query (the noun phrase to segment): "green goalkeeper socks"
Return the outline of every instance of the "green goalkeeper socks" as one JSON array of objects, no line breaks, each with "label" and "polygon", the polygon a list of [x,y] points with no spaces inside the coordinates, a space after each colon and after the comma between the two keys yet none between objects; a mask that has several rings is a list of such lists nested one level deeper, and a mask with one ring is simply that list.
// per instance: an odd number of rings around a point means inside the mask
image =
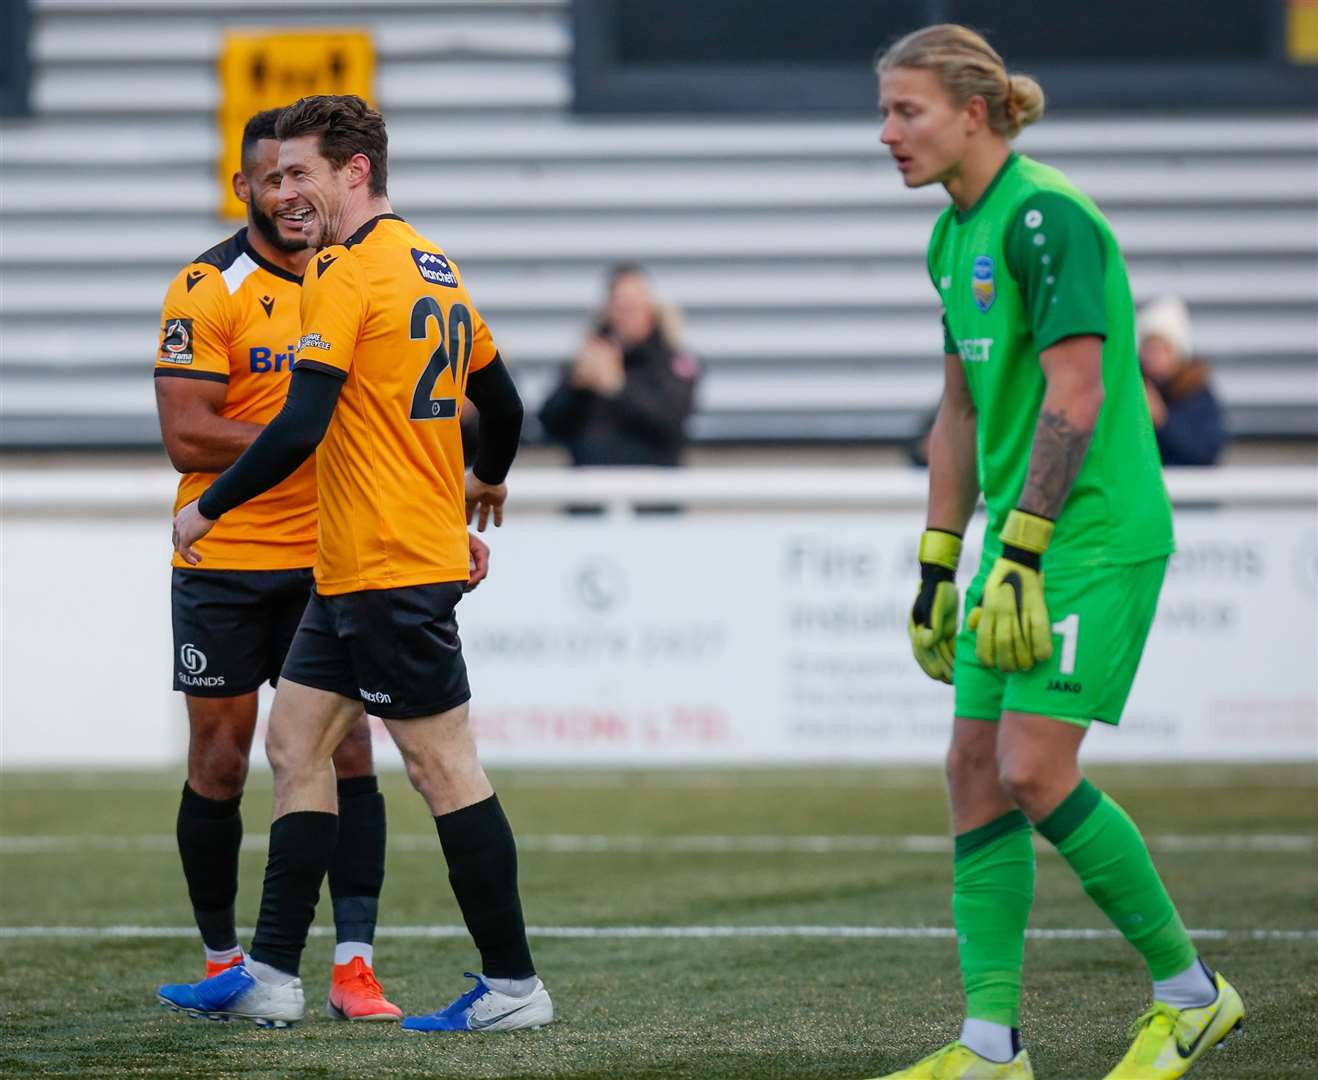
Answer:
[{"label": "green goalkeeper socks", "polygon": [[967,1003],[967,1018],[1018,1028],[1025,932],[1034,892],[1035,860],[1031,825],[1023,813],[1016,809],[987,824],[956,837],[952,908],[958,939],[962,974]]},{"label": "green goalkeeper socks", "polygon": [[1084,889],[1145,960],[1154,980],[1166,980],[1194,965],[1198,955],[1160,878],[1138,828],[1120,806],[1084,779],[1077,787],[1038,827],[1040,833],[1053,844],[1079,877]]}]

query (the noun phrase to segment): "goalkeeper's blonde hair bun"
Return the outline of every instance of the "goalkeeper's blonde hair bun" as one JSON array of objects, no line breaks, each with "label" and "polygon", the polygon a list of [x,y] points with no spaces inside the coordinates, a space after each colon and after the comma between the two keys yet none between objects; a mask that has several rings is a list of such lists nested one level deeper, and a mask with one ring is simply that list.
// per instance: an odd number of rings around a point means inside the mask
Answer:
[{"label": "goalkeeper's blonde hair bun", "polygon": [[1022,74],[1011,74],[1008,81],[1008,92],[1005,108],[1008,125],[1006,133],[1013,136],[1026,126],[1040,119],[1044,112],[1045,100],[1042,88],[1032,77]]},{"label": "goalkeeper's blonde hair bun", "polygon": [[982,35],[959,24],[937,24],[904,36],[877,58],[876,67],[880,74],[892,68],[907,67],[930,70],[959,105],[976,95],[986,102],[988,124],[994,132],[1011,137],[1043,115],[1045,102],[1043,90],[1029,75],[1008,73],[1003,60]]}]

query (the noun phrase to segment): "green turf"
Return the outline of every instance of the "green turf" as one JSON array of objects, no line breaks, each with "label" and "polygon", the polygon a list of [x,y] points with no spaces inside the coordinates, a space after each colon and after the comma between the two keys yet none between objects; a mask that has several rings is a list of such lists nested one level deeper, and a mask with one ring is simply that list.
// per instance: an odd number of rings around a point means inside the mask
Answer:
[{"label": "green turf", "polygon": [[[200,948],[191,940],[9,939],[0,971],[0,1075],[259,1077],[853,1078],[871,1077],[902,1066],[954,1035],[961,1013],[953,941],[816,938],[539,940],[531,942],[560,1016],[553,1028],[509,1036],[434,1038],[313,1018],[287,1033],[185,1020],[153,1006],[154,985],[197,976]],[[1318,929],[1318,781],[1311,767],[1220,769],[1098,769],[1092,777],[1127,807],[1149,836],[1280,834],[1310,838],[1302,851],[1163,852],[1155,856],[1189,926],[1238,932],[1204,944],[1205,955],[1237,984],[1249,1009],[1246,1038],[1208,1057],[1194,1077],[1318,1077],[1318,941],[1253,940],[1239,931]],[[948,926],[949,854],[936,852],[555,853],[528,849],[521,859],[527,921],[538,926],[695,925]],[[945,801],[935,772],[909,769],[665,773],[506,773],[495,778],[515,829],[528,838],[557,834],[613,836],[939,834],[945,830]],[[185,926],[190,918],[175,852],[170,847],[179,778],[163,774],[10,775],[0,785],[0,834],[14,836],[115,837],[119,851],[80,841],[71,851],[0,853],[0,924]],[[1034,940],[1027,948],[1025,1034],[1039,1078],[1101,1078],[1123,1052],[1125,1026],[1141,1010],[1148,985],[1136,955],[1120,941]],[[393,838],[383,905],[384,926],[458,924],[429,817],[399,776],[385,782]],[[391,996],[410,1012],[438,1007],[466,986],[459,973],[477,962],[465,939],[379,940],[376,966]],[[1104,927],[1104,922],[1055,855],[1044,853],[1032,927]],[[313,938],[303,970],[310,1004],[320,1008],[331,942]],[[254,921],[263,853],[245,851],[239,921]],[[264,833],[270,788],[258,776],[245,800],[248,832]]]}]

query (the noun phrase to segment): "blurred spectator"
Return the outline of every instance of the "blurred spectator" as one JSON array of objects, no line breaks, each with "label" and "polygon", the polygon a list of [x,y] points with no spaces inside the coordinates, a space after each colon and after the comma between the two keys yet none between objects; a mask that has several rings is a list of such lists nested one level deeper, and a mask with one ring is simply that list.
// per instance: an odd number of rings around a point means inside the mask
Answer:
[{"label": "blurred spectator", "polygon": [[1210,373],[1207,362],[1193,356],[1190,320],[1186,305],[1178,297],[1164,297],[1150,303],[1140,310],[1137,319],[1140,364],[1144,375],[1146,393],[1163,464],[1169,466],[1213,465],[1217,460],[1226,440],[1221,410],[1210,384]]},{"label": "blurred spectator", "polygon": [[605,308],[540,412],[540,421],[548,436],[568,446],[574,466],[678,466],[686,440],[685,425],[692,411],[700,368],[693,355],[681,349],[677,313],[655,301],[647,274],[636,264],[623,264],[610,271]]}]

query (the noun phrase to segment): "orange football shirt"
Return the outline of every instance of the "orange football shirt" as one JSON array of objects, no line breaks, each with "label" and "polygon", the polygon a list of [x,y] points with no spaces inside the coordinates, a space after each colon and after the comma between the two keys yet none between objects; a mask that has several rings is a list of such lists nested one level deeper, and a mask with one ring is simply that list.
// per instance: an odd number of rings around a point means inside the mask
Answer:
[{"label": "orange football shirt", "polygon": [[374,217],[343,244],[323,249],[305,270],[302,298],[302,335],[297,346],[297,364],[345,379],[334,417],[318,450],[320,537],[315,570],[318,592],[328,595],[468,579],[469,572],[464,465],[459,422],[468,374],[490,364],[498,354],[487,326],[477,311],[454,263],[396,214]]},{"label": "orange football shirt", "polygon": [[[267,261],[249,245],[244,228],[185,267],[171,283],[164,304],[154,376],[203,379],[227,384],[221,417],[265,425],[279,412],[286,398],[300,327],[301,280]],[[315,561],[317,526],[315,461],[313,457],[282,483],[225,515],[196,546],[202,557],[201,570],[278,570],[310,567]],[[187,473],[179,483],[174,512],[200,496],[216,477],[214,473]],[[175,552],[173,566],[187,568],[188,564]]]}]

